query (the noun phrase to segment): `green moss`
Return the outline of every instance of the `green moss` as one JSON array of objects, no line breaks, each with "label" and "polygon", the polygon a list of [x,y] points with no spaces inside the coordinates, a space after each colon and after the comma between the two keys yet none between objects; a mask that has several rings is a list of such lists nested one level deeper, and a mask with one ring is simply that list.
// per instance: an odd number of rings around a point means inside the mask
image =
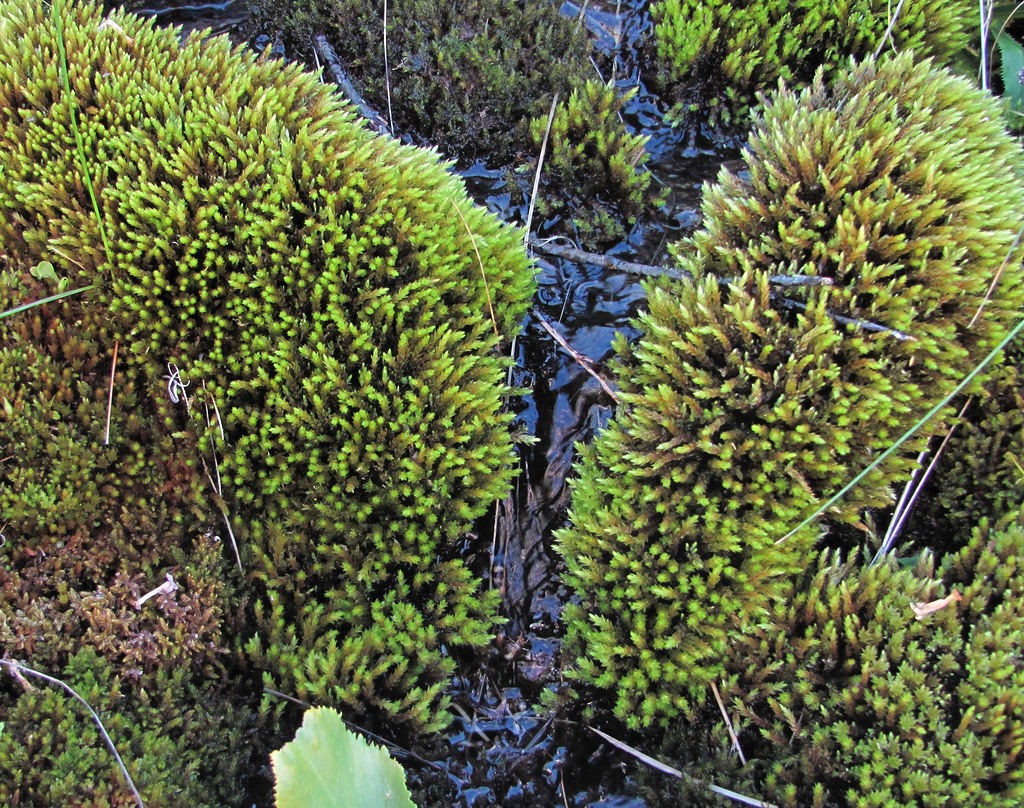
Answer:
[{"label": "green moss", "polygon": [[1006,349],[1003,363],[989,373],[982,389],[969,403],[964,417],[956,422],[955,429],[933,473],[930,489],[912,517],[911,539],[926,543],[937,533],[945,537],[949,548],[958,548],[967,540],[974,525],[986,515],[996,519],[1018,507],[1024,487],[1024,393],[1021,374],[1022,346],[1018,343]]},{"label": "green moss", "polygon": [[621,240],[626,234],[625,225],[632,225],[647,206],[653,206],[661,200],[650,188],[651,174],[645,169],[647,137],[629,134],[620,113],[635,89],[620,98],[612,85],[589,80],[581,89],[574,90],[568,99],[558,104],[548,132],[549,115],[535,117],[530,125],[530,133],[538,154],[547,133],[548,145],[543,167],[544,189],[537,201],[537,212],[542,215],[559,215],[566,218],[562,229],[577,236],[584,245],[590,247]]},{"label": "green moss", "polygon": [[[781,79],[793,88],[810,83],[818,67],[824,68],[826,81],[843,70],[849,57],[864,59],[877,51],[896,5],[882,0],[864,0],[739,3],[699,0],[660,0],[650,9],[655,21],[656,50],[661,80],[674,104],[672,115],[680,120],[694,117],[745,128],[745,120],[760,91],[773,90]],[[966,49],[978,27],[978,5],[962,0],[950,4],[933,0],[907,0],[899,7],[899,15],[885,44],[885,53],[913,51],[920,58],[929,57],[949,66]]]},{"label": "green moss", "polygon": [[461,0],[453,3],[434,0],[399,0],[388,3],[387,58],[391,73],[385,76],[384,0],[331,0],[323,16],[342,60],[378,112],[388,115],[387,86],[395,125],[399,132],[411,131],[455,158],[485,157],[494,164],[520,160],[529,143],[528,120],[546,111],[555,92],[565,97],[591,73],[588,40],[582,25],[559,14],[558,7],[546,0]]},{"label": "green moss", "polygon": [[[568,650],[577,657],[575,677],[612,693],[617,717],[634,727],[663,724],[703,703],[708,683],[721,676],[734,643],[788,593],[791,577],[812,562],[817,535],[813,528],[777,543],[819,502],[839,489],[958,383],[1019,317],[1023,292],[1018,273],[1005,274],[979,323],[968,325],[1013,243],[1021,222],[1021,150],[1001,129],[996,102],[945,72],[904,57],[852,68],[826,90],[820,80],[799,95],[783,91],[769,104],[750,138],[747,179],[725,173],[704,197],[705,230],[677,247],[680,263],[697,281],[652,285],[636,344],[618,343],[621,408],[613,423],[584,454],[579,478],[574,485],[570,527],[559,533],[558,544],[581,602],[566,609]],[[867,478],[827,515],[834,545],[856,538],[864,510],[892,502],[892,488],[910,472],[921,437]],[[832,285],[785,290],[802,307],[793,312],[769,284],[773,274],[827,277]],[[833,312],[913,334],[911,341],[837,322]],[[724,290],[715,278],[737,279]]]},{"label": "green moss", "polygon": [[[766,797],[787,804],[927,805],[932,804],[1010,805],[1020,800],[1024,790],[1020,764],[1024,737],[1024,670],[1012,649],[1024,633],[1024,609],[1018,560],[1024,533],[1018,520],[998,532],[983,524],[963,552],[944,563],[936,581],[925,558],[914,572],[887,562],[870,568],[826,562],[806,588],[801,586],[792,603],[777,608],[772,629],[754,631],[733,656],[741,671],[725,690],[750,733],[747,752],[771,759],[765,781]],[[963,597],[918,620],[911,605],[940,602],[955,590]]]},{"label": "green moss", "polygon": [[[458,544],[512,479],[509,415],[502,412],[504,362],[493,349],[519,326],[535,284],[518,234],[469,203],[463,186],[434,155],[371,135],[316,76],[232,48],[222,39],[179,43],[174,33],[116,12],[110,27],[94,5],[73,5],[64,16],[72,97],[59,89],[53,25],[43,4],[0,2],[0,250],[6,261],[5,307],[33,283],[27,268],[45,258],[74,284],[97,284],[87,297],[43,310],[40,323],[63,323],[54,340],[47,325],[4,333],[5,390],[22,463],[0,465],[14,517],[4,531],[10,545],[59,555],[64,566],[86,564],[60,545],[72,536],[84,553],[96,546],[97,571],[76,574],[78,592],[157,584],[176,551],[200,533],[234,534],[253,596],[249,649],[269,685],[375,715],[396,715],[413,727],[444,723],[442,689],[453,668],[450,650],[487,641],[496,596],[483,594],[459,556]],[[69,124],[75,107],[111,248],[107,253],[84,186]],[[104,443],[110,351],[119,348],[109,448]],[[39,517],[41,502],[68,501],[53,516]],[[51,432],[68,453],[54,453]]]},{"label": "green moss", "polygon": [[[89,649],[74,655],[64,671],[45,671],[69,684],[98,714],[147,804],[213,806],[240,804],[244,798],[246,747],[254,742],[246,710],[237,708],[225,694],[189,685],[183,670],[163,670],[143,689],[123,685],[110,666]],[[33,689],[3,696],[5,725],[0,738],[0,798],[4,805],[132,806],[137,805],[107,745],[88,710],[60,688],[28,676]]]}]

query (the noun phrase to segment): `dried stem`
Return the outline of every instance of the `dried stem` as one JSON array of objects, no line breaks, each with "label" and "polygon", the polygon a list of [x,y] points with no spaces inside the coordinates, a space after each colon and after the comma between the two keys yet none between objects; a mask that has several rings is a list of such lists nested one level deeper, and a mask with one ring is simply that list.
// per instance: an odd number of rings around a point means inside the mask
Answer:
[{"label": "dried stem", "polygon": [[712,690],[724,720],[729,735],[734,748],[738,755],[742,764],[746,765],[747,762],[732,724],[716,684],[713,680],[711,683]]},{"label": "dried stem", "polygon": [[618,402],[619,397],[606,381],[598,374],[590,359],[576,351],[539,311],[535,311],[534,313],[542,327],[548,332],[561,348],[571,355],[592,377],[596,379],[602,388],[613,401]]},{"label": "dried stem", "polygon": [[493,326],[495,335],[499,340],[501,336],[497,322],[484,264],[479,250],[477,244],[476,238],[468,224],[466,219],[459,207],[454,200],[450,199],[451,203],[463,224],[470,238],[476,255],[482,278],[487,299],[489,311]]},{"label": "dried stem", "polygon": [[106,417],[106,421],[104,445],[109,445],[110,435],[110,428],[114,382],[119,343],[115,340],[111,367]]},{"label": "dried stem", "polygon": [[383,53],[385,72],[385,85],[390,133],[393,137],[395,131],[392,111],[390,74],[388,54],[387,27],[388,29],[388,1],[384,0],[383,9]]},{"label": "dried stem", "polygon": [[[693,280],[693,274],[679,269],[625,261],[610,256],[590,253],[571,247],[530,239],[528,243],[538,251],[551,256],[581,263],[587,263],[607,269],[645,276],[664,277],[683,280]],[[851,326],[873,333],[885,333],[899,340],[914,340],[913,336],[881,324],[849,317],[827,310],[827,315],[837,323]],[[808,286],[812,287],[831,286],[832,280],[824,277],[779,275],[769,277],[769,283],[774,286],[787,287]],[[804,310],[808,305],[792,299],[774,295],[775,301],[785,308]],[[720,278],[716,281],[722,286],[736,285],[737,281],[731,278]]]},{"label": "dried stem", "polygon": [[713,784],[709,784],[685,774],[681,771],[641,752],[633,747],[593,727],[587,727],[593,732],[615,747],[631,755],[644,764],[658,771],[681,780],[686,779],[704,786],[714,793],[740,803],[758,808],[778,808],[770,803],[745,796]]},{"label": "dried stem", "polygon": [[533,185],[532,194],[525,226],[524,243],[531,243],[530,235],[533,216],[539,190],[540,179],[551,129],[556,110],[559,93],[555,93],[553,97],[546,128],[542,143]]}]

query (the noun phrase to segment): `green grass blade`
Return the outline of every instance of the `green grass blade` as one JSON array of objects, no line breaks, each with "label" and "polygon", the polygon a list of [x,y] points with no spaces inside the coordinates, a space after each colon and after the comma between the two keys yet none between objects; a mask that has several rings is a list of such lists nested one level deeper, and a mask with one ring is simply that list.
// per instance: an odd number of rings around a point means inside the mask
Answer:
[{"label": "green grass blade", "polygon": [[6,311],[0,312],[0,320],[41,305],[59,300],[88,291],[95,286],[91,284],[86,286],[71,290],[66,291],[38,300],[15,307]]},{"label": "green grass blade", "polygon": [[957,396],[963,392],[968,386],[999,354],[1004,348],[1024,330],[1023,318],[984,359],[947,395],[928,411],[923,417],[847,484],[806,518],[795,528],[778,540],[775,544],[780,544],[812,523],[822,514],[837,503],[869,474],[893,454]]},{"label": "green grass blade", "polygon": [[112,251],[109,243],[91,173],[85,151],[84,143],[78,122],[77,112],[71,91],[60,3],[54,0],[52,7],[52,18],[55,29],[59,53],[59,72],[64,91],[68,99],[71,127],[75,138],[77,153],[82,170],[86,186],[94,211],[108,261],[112,260]]}]

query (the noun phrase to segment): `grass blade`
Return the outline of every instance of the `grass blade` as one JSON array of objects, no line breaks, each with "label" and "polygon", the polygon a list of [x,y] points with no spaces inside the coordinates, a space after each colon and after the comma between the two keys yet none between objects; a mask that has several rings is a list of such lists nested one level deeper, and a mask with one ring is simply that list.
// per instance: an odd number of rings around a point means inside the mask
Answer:
[{"label": "grass blade", "polygon": [[93,284],[75,289],[62,292],[39,300],[24,304],[0,313],[0,320],[38,306],[53,302],[82,293],[94,288]]},{"label": "grass blade", "polygon": [[812,523],[822,514],[837,503],[869,474],[892,455],[956,397],[964,391],[968,386],[999,354],[1004,348],[1024,330],[1023,318],[1002,340],[955,388],[935,405],[915,424],[853,479],[794,528],[775,543],[779,545]]}]

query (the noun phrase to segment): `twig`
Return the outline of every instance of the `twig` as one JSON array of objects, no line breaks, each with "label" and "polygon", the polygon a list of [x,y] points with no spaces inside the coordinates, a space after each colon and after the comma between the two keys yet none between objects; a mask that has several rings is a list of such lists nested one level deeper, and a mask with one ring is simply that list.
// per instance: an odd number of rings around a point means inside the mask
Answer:
[{"label": "twig", "polygon": [[341,91],[356,108],[357,112],[366,120],[371,129],[380,134],[389,134],[388,124],[383,117],[367,104],[342,66],[340,60],[324,34],[320,33],[314,37],[314,49],[327,65],[335,82]]},{"label": "twig", "polygon": [[924,487],[927,483],[948,445],[955,431],[974,398],[970,396],[958,414],[957,420],[948,431],[922,476],[918,479],[921,472],[921,465],[916,469],[903,494],[894,512],[887,532],[879,549],[871,561],[872,565],[876,563],[887,553],[891,550],[892,546],[902,529]]},{"label": "twig", "polygon": [[1024,319],[1021,319],[1003,338],[964,378],[961,382],[939,401],[916,423],[845,485],[804,519],[794,528],[774,543],[779,545],[815,521],[818,517],[836,504],[863,479],[892,455],[924,425],[945,408],[948,404],[965,390],[968,386],[1005,348],[1024,331]]},{"label": "twig", "polygon": [[[904,332],[874,322],[862,320],[841,315],[830,310],[826,310],[826,315],[839,324],[850,326],[874,333],[885,333],[900,341],[912,341],[917,339]],[[805,311],[808,307],[806,303],[779,296],[773,296],[776,301],[785,308],[793,308]]]},{"label": "twig", "polygon": [[663,276],[681,280],[693,278],[692,274],[678,269],[637,263],[615,258],[611,256],[587,252],[569,246],[555,244],[549,241],[542,241],[529,237],[528,244],[539,252],[554,257],[578,263],[586,263],[606,269],[625,272],[632,274],[656,277]]},{"label": "twig", "polygon": [[553,723],[555,719],[555,713],[553,710],[548,718],[540,727],[529,742],[523,748],[523,753],[530,751],[539,741],[543,735],[550,727]]},{"label": "twig", "polygon": [[992,11],[994,7],[994,2],[989,1],[986,13],[986,0],[979,0],[980,43],[979,78],[980,87],[984,90],[989,90],[988,51],[988,41],[990,33]]},{"label": "twig", "polygon": [[715,682],[711,681],[712,690],[722,715],[733,746],[737,753],[742,764],[746,765],[747,762],[733,727],[725,706]]},{"label": "twig", "polygon": [[539,190],[540,179],[545,159],[547,146],[556,110],[559,93],[556,92],[553,97],[545,132],[542,142],[533,184],[533,188],[524,231],[524,243],[531,243],[530,235],[533,216]]},{"label": "twig", "polygon": [[539,311],[534,311],[535,315],[541,325],[563,349],[573,357],[590,375],[596,379],[602,388],[613,401],[618,402],[619,397],[603,378],[597,373],[591,361],[573,348]]},{"label": "twig", "polygon": [[775,805],[739,794],[730,790],[700,780],[641,752],[633,747],[593,727],[588,727],[593,732],[617,748],[631,755],[643,763],[658,771],[681,780],[686,779],[704,786],[714,793],[740,803],[758,808],[778,808]]},{"label": "twig", "polygon": [[[629,262],[606,255],[590,253],[571,247],[530,238],[528,243],[540,252],[555,257],[576,262],[586,263],[612,270],[647,276],[660,276],[683,280],[693,280],[693,274],[679,269]],[[872,333],[886,333],[901,341],[912,340],[916,338],[901,331],[876,323],[849,317],[827,310],[826,314],[837,323],[856,327]],[[803,286],[808,287],[832,286],[832,279],[824,277],[779,275],[769,277],[769,283],[774,286],[787,287]],[[785,308],[805,310],[808,304],[773,294],[773,299]],[[738,280],[730,278],[717,278],[717,284],[726,287],[735,285]]]},{"label": "twig", "polygon": [[[633,262],[606,255],[587,252],[570,246],[556,244],[550,241],[540,241],[531,238],[529,242],[532,247],[547,255],[579,263],[585,263],[612,270],[653,277],[667,277],[679,280],[693,280],[693,274],[677,268]],[[787,275],[779,275],[769,277],[769,283],[776,286],[791,287],[810,287],[833,286],[832,278],[814,276]],[[737,279],[728,278],[718,280],[721,285],[736,285]]]},{"label": "twig", "polygon": [[989,302],[1002,275],[1005,269],[1008,265],[1014,252],[1020,244],[1022,236],[1024,236],[1024,226],[1018,232],[1007,254],[993,278],[982,301],[967,327],[968,329],[972,328],[980,317],[986,304]]},{"label": "twig", "polygon": [[84,698],[77,693],[71,686],[61,680],[43,673],[21,664],[10,660],[2,659],[0,663],[20,673],[26,673],[61,687],[70,695],[86,707],[96,724],[108,747],[114,756],[124,778],[139,808],[144,808],[144,803],[121,757],[98,715]]},{"label": "twig", "polygon": [[108,400],[108,405],[106,415],[106,421],[104,445],[109,445],[111,415],[115,373],[119,342],[115,340],[111,367]]},{"label": "twig", "polygon": [[227,511],[223,504],[223,496],[217,491],[217,487],[206,466],[205,459],[201,458],[207,478],[217,497],[221,501],[215,503],[220,511],[228,533],[240,573],[244,574],[243,566],[241,561],[239,547],[228,517]]}]

